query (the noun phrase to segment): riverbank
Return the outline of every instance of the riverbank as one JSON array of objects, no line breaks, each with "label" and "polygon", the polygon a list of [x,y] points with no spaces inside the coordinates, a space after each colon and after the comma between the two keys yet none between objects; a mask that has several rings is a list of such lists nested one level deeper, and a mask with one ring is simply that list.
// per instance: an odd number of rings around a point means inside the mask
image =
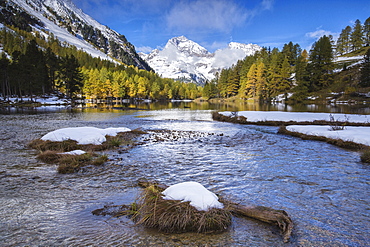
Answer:
[{"label": "riverbank", "polygon": [[213,120],[243,124],[267,125],[274,126],[281,126],[278,133],[290,135],[304,139],[323,141],[344,148],[355,150],[366,150],[370,148],[370,115],[327,113],[295,112],[283,112],[243,111],[241,112],[217,112],[213,113]]}]

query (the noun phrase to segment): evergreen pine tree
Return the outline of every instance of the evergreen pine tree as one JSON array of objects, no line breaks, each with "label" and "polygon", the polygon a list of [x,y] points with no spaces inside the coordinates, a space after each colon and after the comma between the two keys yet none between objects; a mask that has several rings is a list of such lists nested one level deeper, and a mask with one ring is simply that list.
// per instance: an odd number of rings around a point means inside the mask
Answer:
[{"label": "evergreen pine tree", "polygon": [[362,48],[364,43],[363,38],[363,28],[361,24],[360,20],[357,19],[355,22],[353,29],[353,31],[351,34],[351,38],[352,50],[354,51],[358,50]]},{"label": "evergreen pine tree", "polygon": [[3,98],[5,101],[10,95],[10,87],[8,78],[8,74],[9,66],[10,62],[5,53],[1,53],[0,64],[0,75],[1,91],[0,91]]},{"label": "evergreen pine tree", "polygon": [[56,90],[56,87],[58,79],[58,71],[61,69],[60,66],[61,61],[60,60],[52,51],[50,47],[48,47],[45,53],[46,67],[47,65],[49,81],[48,83],[49,87],[53,90]]},{"label": "evergreen pine tree", "polygon": [[360,81],[359,85],[363,87],[370,87],[370,49],[367,49],[367,51],[364,57],[364,61],[361,66],[360,75]]},{"label": "evergreen pine tree", "polygon": [[289,44],[285,44],[282,50],[283,55],[287,58],[290,65],[293,66],[296,64],[297,59],[301,52],[301,48],[300,48],[299,44],[292,45],[294,44],[291,42],[287,43]]},{"label": "evergreen pine tree", "polygon": [[305,91],[307,91],[308,74],[307,72],[308,58],[308,54],[306,50],[304,50],[298,58],[297,60],[297,64],[295,67],[295,73],[296,73],[295,77],[297,86],[301,86],[305,87]]},{"label": "evergreen pine tree", "polygon": [[350,52],[352,46],[350,37],[351,37],[352,28],[349,26],[348,26],[344,29],[342,29],[342,31],[337,41],[336,48],[336,52],[338,55],[342,55]]},{"label": "evergreen pine tree", "polygon": [[370,46],[370,16],[369,19],[368,17],[364,23],[363,31],[364,33],[364,42],[366,46]]},{"label": "evergreen pine tree", "polygon": [[331,84],[332,83],[333,65],[333,51],[331,41],[329,37],[324,35],[324,36],[314,43],[311,50],[310,50],[308,70],[310,78],[310,82],[309,91],[316,91],[321,89]]},{"label": "evergreen pine tree", "polygon": [[291,87],[292,86],[291,81],[291,67],[289,61],[288,63],[288,58],[285,58],[282,63],[280,72],[281,76],[281,81],[278,86],[278,92],[281,93],[287,94],[287,92]]},{"label": "evergreen pine tree", "polygon": [[68,55],[63,59],[62,66],[62,79],[66,89],[67,96],[72,99],[74,98],[75,94],[79,92],[81,89],[83,85],[83,80],[82,75],[79,68],[79,64],[77,60],[73,55],[69,56]]}]

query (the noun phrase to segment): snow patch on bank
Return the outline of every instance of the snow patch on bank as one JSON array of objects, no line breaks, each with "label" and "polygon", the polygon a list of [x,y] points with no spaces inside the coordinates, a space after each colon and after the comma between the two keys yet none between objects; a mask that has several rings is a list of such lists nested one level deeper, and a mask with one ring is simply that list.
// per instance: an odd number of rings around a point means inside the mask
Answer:
[{"label": "snow patch on bank", "polygon": [[100,145],[107,140],[105,136],[116,136],[118,133],[132,131],[129,129],[124,127],[118,128],[111,128],[101,129],[94,127],[77,127],[73,128],[66,128],[60,129],[50,132],[42,137],[41,140],[48,141],[52,141],[59,142],[67,140],[75,140],[79,144],[84,145],[89,144]]},{"label": "snow patch on bank", "polygon": [[223,209],[223,204],[218,201],[217,195],[207,190],[204,186],[199,183],[195,182],[185,182],[176,184],[169,187],[161,193],[164,195],[163,199],[168,200],[179,200],[185,202],[190,202],[190,205],[194,206],[198,210],[205,211],[211,208],[216,208]]},{"label": "snow patch on bank", "polygon": [[66,152],[61,153],[61,154],[74,155],[81,155],[87,153],[85,151],[81,150],[72,150],[74,151]]},{"label": "snow patch on bank", "polygon": [[[347,122],[356,123],[370,123],[370,115],[345,114],[335,113],[325,113],[303,112],[292,112],[270,111],[241,111],[236,113],[238,116],[242,116],[246,118],[248,122],[271,121],[280,121],[287,122],[291,121],[300,122],[306,122],[304,121],[312,122],[316,120],[321,120],[330,121],[332,116],[335,121]],[[219,113],[225,116],[231,116],[233,112],[226,111],[228,112],[221,112]]]},{"label": "snow patch on bank", "polygon": [[370,146],[370,127],[360,127],[348,126],[341,130],[331,130],[331,126],[303,125],[292,125],[286,127],[287,131],[296,132],[308,135],[318,136],[322,136],[333,139],[339,139],[345,141],[349,141]]}]

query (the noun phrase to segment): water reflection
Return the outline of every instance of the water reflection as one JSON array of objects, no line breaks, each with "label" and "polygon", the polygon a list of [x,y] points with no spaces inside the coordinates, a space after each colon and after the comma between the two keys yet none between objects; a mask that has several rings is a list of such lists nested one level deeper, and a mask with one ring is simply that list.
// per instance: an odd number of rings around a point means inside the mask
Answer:
[{"label": "water reflection", "polygon": [[32,107],[0,107],[0,114],[36,114],[50,112],[65,112],[69,111],[76,112],[97,113],[102,112],[111,112],[118,113],[123,111],[152,110],[175,109],[204,110],[231,111],[277,111],[300,112],[321,112],[336,113],[359,114],[370,114],[370,107],[367,105],[356,104],[358,105],[340,104],[298,104],[292,105],[281,103],[273,103],[269,104],[265,103],[245,102],[228,102],[212,103],[204,101],[202,102],[191,101],[187,102],[182,101],[166,102],[146,102],[141,101],[137,102],[125,103],[118,102],[94,104],[90,103],[77,105],[73,108],[68,106],[54,106]]}]

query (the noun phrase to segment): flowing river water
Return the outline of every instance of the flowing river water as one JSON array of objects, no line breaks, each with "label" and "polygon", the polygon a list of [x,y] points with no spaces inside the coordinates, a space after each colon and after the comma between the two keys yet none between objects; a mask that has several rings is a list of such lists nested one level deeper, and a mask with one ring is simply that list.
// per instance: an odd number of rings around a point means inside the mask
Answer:
[{"label": "flowing river water", "polygon": [[[37,114],[21,113],[0,115],[0,240],[1,246],[370,246],[370,166],[360,162],[359,153],[346,150],[320,142],[303,140],[288,136],[277,134],[278,127],[243,125],[211,121],[211,110],[176,109],[142,111],[110,111],[100,110],[43,112]],[[284,210],[289,213],[294,223],[293,234],[290,243],[284,244],[278,228],[251,219],[234,217],[230,230],[219,234],[166,234],[137,226],[127,217],[116,218],[91,215],[91,211],[107,205],[129,204],[137,198],[141,190],[136,186],[139,178],[147,178],[169,185],[186,181],[196,181],[213,191],[245,205],[260,205]],[[110,160],[101,167],[90,167],[74,174],[57,174],[55,165],[47,165],[35,159],[36,151],[27,148],[27,143],[55,129],[79,126],[141,128],[145,130],[170,130],[180,136],[175,140],[151,141],[127,151],[121,149],[105,152]]]}]

